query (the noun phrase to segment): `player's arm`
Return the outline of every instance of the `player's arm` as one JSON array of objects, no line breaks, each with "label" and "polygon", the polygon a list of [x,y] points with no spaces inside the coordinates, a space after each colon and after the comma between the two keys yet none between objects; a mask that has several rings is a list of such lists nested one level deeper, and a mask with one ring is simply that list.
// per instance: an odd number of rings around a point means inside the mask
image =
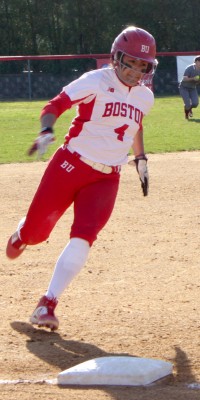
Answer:
[{"label": "player's arm", "polygon": [[134,141],[132,146],[133,152],[133,153],[135,156],[136,157],[142,155],[144,155],[144,149],[143,134],[143,130],[142,125],[137,132],[134,138]]},{"label": "player's arm", "polygon": [[143,192],[143,195],[146,196],[148,195],[149,183],[149,178],[147,164],[147,158],[144,151],[143,132],[143,130],[142,125],[135,136],[133,145],[132,147],[134,156],[135,156],[134,160],[129,163],[131,164],[135,164],[139,177],[141,183],[141,187]]},{"label": "player's arm", "polygon": [[183,75],[183,81],[187,82],[192,81],[199,81],[199,77],[200,79],[199,75],[198,75],[191,77],[185,75],[184,77]]},{"label": "player's arm", "polygon": [[55,138],[54,137],[54,131],[53,127],[57,119],[66,110],[71,108],[72,104],[70,98],[63,92],[62,92],[54,98],[48,102],[42,110],[40,115],[41,129],[38,136],[28,151],[29,157],[37,151],[38,151],[39,156],[43,155],[46,151],[49,145],[54,142]]}]

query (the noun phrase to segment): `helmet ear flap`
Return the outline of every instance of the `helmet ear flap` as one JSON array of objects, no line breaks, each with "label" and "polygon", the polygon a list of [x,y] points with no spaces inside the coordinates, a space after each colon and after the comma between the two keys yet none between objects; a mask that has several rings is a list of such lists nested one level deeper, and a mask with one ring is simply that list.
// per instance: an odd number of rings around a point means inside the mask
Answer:
[{"label": "helmet ear flap", "polygon": [[113,59],[113,64],[114,68],[118,67],[120,63],[119,62],[118,60]]},{"label": "helmet ear flap", "polygon": [[149,73],[154,74],[156,70],[158,63],[157,59],[156,58],[153,64],[150,63],[148,64],[146,73]]},{"label": "helmet ear flap", "polygon": [[114,67],[115,67],[119,66],[120,62],[120,60],[122,53],[118,51],[113,54],[112,55],[112,59]]},{"label": "helmet ear flap", "polygon": [[150,72],[152,69],[152,64],[150,63],[149,62],[146,70],[146,73],[150,73]]},{"label": "helmet ear flap", "polygon": [[119,65],[121,60],[123,56],[123,53],[120,51],[116,51],[118,52],[115,52],[114,56],[114,60],[117,64],[118,65]]}]

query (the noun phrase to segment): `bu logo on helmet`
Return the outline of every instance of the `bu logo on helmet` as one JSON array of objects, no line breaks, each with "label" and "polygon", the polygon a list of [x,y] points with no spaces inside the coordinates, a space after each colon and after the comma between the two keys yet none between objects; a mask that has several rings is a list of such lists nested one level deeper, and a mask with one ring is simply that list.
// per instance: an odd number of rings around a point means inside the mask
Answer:
[{"label": "bu logo on helmet", "polygon": [[148,53],[149,53],[149,51],[150,47],[146,45],[141,45],[141,52]]}]

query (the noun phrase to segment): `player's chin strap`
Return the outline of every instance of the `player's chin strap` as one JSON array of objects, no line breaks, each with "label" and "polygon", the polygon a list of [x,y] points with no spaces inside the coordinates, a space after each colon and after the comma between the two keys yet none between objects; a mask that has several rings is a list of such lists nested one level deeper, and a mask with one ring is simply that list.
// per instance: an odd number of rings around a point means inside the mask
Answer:
[{"label": "player's chin strap", "polygon": [[142,192],[143,190],[143,195],[146,196],[148,195],[149,185],[149,177],[147,163],[148,159],[145,154],[141,154],[137,156],[127,164],[136,166],[136,169],[138,173],[141,184]]}]

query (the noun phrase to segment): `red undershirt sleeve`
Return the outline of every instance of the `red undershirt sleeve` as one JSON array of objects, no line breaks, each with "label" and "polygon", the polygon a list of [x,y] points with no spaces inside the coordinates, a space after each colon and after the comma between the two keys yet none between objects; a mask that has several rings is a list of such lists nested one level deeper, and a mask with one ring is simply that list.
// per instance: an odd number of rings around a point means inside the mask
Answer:
[{"label": "red undershirt sleeve", "polygon": [[41,112],[40,117],[42,117],[47,114],[53,114],[58,118],[62,113],[68,109],[70,109],[73,104],[70,99],[68,95],[64,92],[62,92],[48,102]]},{"label": "red undershirt sleeve", "polygon": [[77,105],[84,101],[84,100],[90,96],[90,95],[71,101],[70,97],[64,92],[62,92],[48,102],[41,111],[40,118],[47,114],[54,114],[56,117],[57,118],[64,112],[68,109],[70,109],[73,105]]}]

